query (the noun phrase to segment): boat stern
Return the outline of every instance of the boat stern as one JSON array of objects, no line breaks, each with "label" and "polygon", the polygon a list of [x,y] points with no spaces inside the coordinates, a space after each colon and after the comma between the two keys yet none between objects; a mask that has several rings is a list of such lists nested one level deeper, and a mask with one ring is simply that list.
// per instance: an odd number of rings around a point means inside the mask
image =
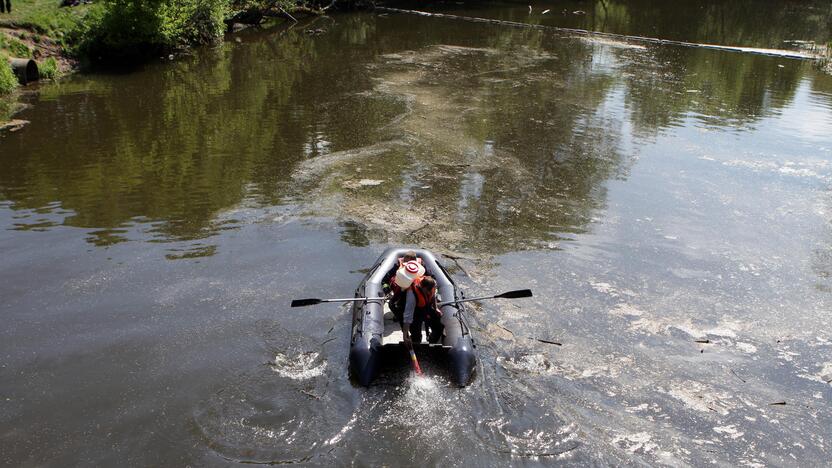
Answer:
[{"label": "boat stern", "polygon": [[456,384],[461,387],[467,386],[470,382],[475,370],[476,362],[476,356],[473,341],[469,336],[463,336],[458,338],[457,343],[448,352],[450,373]]}]

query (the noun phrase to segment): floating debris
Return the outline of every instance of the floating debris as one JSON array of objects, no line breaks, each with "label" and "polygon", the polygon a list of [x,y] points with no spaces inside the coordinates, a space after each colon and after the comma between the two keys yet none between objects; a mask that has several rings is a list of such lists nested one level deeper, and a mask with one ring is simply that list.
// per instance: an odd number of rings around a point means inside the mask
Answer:
[{"label": "floating debris", "polygon": [[348,181],[343,183],[342,186],[347,189],[356,189],[366,187],[378,186],[384,183],[384,180],[368,179],[361,179],[357,181]]},{"label": "floating debris", "polygon": [[554,345],[558,346],[562,346],[562,343],[552,341],[536,338],[535,339],[535,340],[542,343]]},{"label": "floating debris", "polygon": [[739,376],[733,369],[729,369],[733,375],[737,377],[738,379],[744,383],[746,383],[746,380]]},{"label": "floating debris", "polygon": [[611,443],[624,449],[631,454],[638,452],[645,453],[649,453],[658,448],[657,444],[651,441],[653,436],[646,432],[640,432],[634,434],[615,436]]},{"label": "floating debris", "polygon": [[720,426],[714,427],[713,430],[718,433],[723,434],[732,439],[736,439],[743,436],[745,432],[741,432],[735,427],[737,426],[733,425]]},{"label": "floating debris", "polygon": [[31,122],[24,120],[12,120],[5,123],[0,123],[0,132],[6,130],[10,132],[15,132],[21,129],[25,126]]}]

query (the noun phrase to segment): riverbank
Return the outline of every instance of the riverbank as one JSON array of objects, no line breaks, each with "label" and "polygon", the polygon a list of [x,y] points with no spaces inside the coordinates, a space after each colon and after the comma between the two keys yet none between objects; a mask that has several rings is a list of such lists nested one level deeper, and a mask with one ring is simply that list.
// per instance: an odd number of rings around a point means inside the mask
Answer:
[{"label": "riverbank", "polygon": [[77,61],[70,52],[71,36],[84,22],[93,5],[83,3],[73,7],[61,7],[61,0],[18,0],[14,2],[12,13],[0,14],[0,53],[10,57],[31,58],[38,62],[41,74],[49,78],[69,71],[77,65]]},{"label": "riverbank", "polygon": [[61,0],[16,0],[13,4],[12,12],[0,14],[0,125],[19,110],[18,97],[15,93],[18,84],[8,65],[8,57],[29,58],[38,62],[41,77],[52,79],[69,72],[77,67],[77,62],[68,51],[68,41],[70,33],[79,27],[92,5],[83,4],[73,7],[61,7]]},{"label": "riverbank", "polygon": [[272,18],[283,18],[294,22],[299,15],[322,15],[334,10],[354,9],[368,2],[334,0],[330,2],[313,0],[300,3],[288,0],[149,0],[107,0],[80,2],[53,0],[16,0],[11,14],[0,15],[0,83],[0,122],[7,121],[19,108],[14,90],[18,87],[8,70],[7,57],[30,58],[38,62],[42,78],[52,79],[77,70],[83,65],[117,65],[141,63],[151,58],[218,41],[225,33],[260,24]]}]

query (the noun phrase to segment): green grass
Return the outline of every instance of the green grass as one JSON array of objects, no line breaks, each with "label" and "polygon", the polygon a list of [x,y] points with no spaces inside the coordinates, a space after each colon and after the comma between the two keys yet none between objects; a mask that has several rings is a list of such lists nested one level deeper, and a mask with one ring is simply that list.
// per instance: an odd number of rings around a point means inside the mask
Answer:
[{"label": "green grass", "polygon": [[57,78],[59,74],[57,60],[53,57],[47,57],[44,61],[39,63],[38,66],[40,77],[44,79],[53,79]]},{"label": "green grass", "polygon": [[16,88],[18,84],[18,82],[8,62],[8,58],[4,54],[0,53],[0,95],[8,94]]},{"label": "green grass", "polygon": [[0,16],[0,26],[12,26],[30,29],[38,33],[53,36],[57,38],[76,27],[90,8],[85,5],[74,7],[59,7],[61,0],[13,0],[12,15],[6,14]]},{"label": "green grass", "polygon": [[26,45],[15,38],[0,34],[0,50],[2,50],[9,55],[13,57],[30,58],[32,55],[32,51]]}]

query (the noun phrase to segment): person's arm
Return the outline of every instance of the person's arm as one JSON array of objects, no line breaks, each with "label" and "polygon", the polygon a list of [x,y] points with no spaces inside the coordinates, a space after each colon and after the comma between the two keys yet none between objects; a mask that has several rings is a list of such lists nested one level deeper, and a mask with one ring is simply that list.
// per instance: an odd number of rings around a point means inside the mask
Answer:
[{"label": "person's arm", "polygon": [[412,325],[415,310],[416,300],[412,289],[408,289],[406,292],[405,306],[403,314],[403,318],[401,324],[402,331],[404,338],[404,342],[408,349],[412,349],[412,343],[409,330],[411,323]]},{"label": "person's arm", "polygon": [[383,278],[382,285],[383,289],[385,293],[390,293],[393,279],[397,270],[397,267],[394,267],[388,271]]}]

